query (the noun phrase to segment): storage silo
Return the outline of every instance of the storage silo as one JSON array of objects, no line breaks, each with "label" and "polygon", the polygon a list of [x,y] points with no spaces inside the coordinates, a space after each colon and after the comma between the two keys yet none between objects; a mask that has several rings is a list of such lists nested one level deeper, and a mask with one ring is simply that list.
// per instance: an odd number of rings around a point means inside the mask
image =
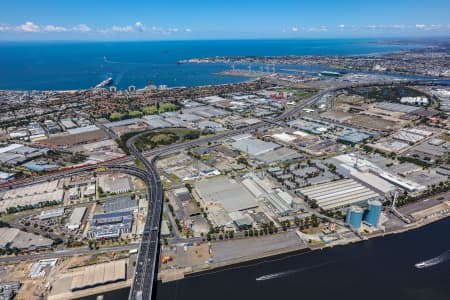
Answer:
[{"label": "storage silo", "polygon": [[376,200],[369,200],[368,203],[368,207],[364,214],[364,222],[369,225],[374,227],[378,226],[380,218],[382,208],[382,204],[380,201]]},{"label": "storage silo", "polygon": [[361,226],[364,211],[359,207],[357,206],[351,206],[348,210],[346,218],[346,223],[352,227],[353,229],[358,230]]}]

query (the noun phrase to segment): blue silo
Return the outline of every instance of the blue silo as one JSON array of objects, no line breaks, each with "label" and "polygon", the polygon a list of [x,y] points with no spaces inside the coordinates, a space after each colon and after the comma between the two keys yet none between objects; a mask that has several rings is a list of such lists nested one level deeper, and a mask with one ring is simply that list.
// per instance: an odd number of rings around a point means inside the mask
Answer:
[{"label": "blue silo", "polygon": [[358,230],[361,226],[364,211],[359,207],[357,206],[351,206],[348,210],[346,218],[346,223],[352,227],[354,229]]},{"label": "blue silo", "polygon": [[369,200],[368,203],[368,207],[364,214],[364,218],[363,218],[365,223],[371,226],[378,226],[380,218],[380,216],[382,208],[382,204],[380,201],[376,200]]}]

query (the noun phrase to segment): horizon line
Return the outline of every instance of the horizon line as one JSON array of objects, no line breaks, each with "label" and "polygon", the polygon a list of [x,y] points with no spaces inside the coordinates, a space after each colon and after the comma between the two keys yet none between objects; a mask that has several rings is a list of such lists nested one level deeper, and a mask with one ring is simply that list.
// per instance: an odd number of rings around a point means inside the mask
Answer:
[{"label": "horizon line", "polygon": [[277,40],[346,40],[344,39],[353,40],[374,40],[379,39],[390,40],[394,39],[409,40],[420,39],[418,40],[446,39],[450,39],[450,35],[440,36],[427,36],[386,36],[370,37],[366,36],[354,37],[269,37],[261,38],[263,37],[224,38],[203,38],[181,39],[0,39],[0,43],[7,42],[172,42],[195,41],[235,41],[270,40],[276,41]]}]

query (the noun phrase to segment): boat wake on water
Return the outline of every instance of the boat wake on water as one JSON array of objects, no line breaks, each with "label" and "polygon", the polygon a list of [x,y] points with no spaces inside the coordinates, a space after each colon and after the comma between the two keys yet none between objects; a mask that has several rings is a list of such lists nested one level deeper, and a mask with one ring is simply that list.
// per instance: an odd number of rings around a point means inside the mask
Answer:
[{"label": "boat wake on water", "polygon": [[415,264],[415,267],[419,269],[422,269],[434,266],[442,263],[450,259],[450,250],[448,250],[436,257],[420,262]]},{"label": "boat wake on water", "polygon": [[117,64],[122,63],[117,61],[112,61],[110,60],[105,56],[104,55],[103,60],[104,62],[110,64]]},{"label": "boat wake on water", "polygon": [[322,267],[329,264],[333,263],[335,261],[331,261],[325,263],[314,265],[307,267],[291,270],[264,275],[256,278],[256,281],[263,281],[275,279],[285,277],[293,274],[318,268]]}]

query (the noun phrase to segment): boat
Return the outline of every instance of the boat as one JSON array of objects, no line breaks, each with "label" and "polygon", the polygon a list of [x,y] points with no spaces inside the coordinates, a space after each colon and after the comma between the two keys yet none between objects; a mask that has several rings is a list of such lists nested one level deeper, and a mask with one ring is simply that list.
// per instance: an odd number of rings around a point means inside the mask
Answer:
[{"label": "boat", "polygon": [[319,76],[335,77],[339,77],[343,75],[343,74],[339,72],[327,71],[323,71],[319,73]]},{"label": "boat", "polygon": [[427,266],[426,262],[419,262],[421,263],[416,263],[415,266],[416,268],[421,269],[426,267]]},{"label": "boat", "polygon": [[415,267],[419,269],[427,268],[441,263],[447,260],[449,255],[447,251],[440,255],[431,259],[420,262],[415,264]]}]

